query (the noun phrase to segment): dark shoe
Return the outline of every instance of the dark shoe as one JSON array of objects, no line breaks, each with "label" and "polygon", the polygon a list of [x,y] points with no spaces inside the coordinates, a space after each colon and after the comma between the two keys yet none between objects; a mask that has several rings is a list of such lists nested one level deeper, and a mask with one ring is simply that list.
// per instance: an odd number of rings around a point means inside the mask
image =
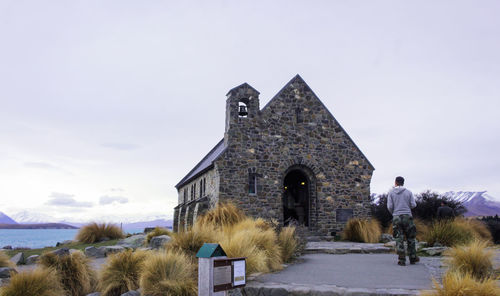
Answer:
[{"label": "dark shoe", "polygon": [[406,265],[405,261],[398,261],[398,265],[402,266],[406,266]]},{"label": "dark shoe", "polygon": [[410,264],[414,264],[420,261],[420,259],[418,256],[414,258],[410,258]]}]

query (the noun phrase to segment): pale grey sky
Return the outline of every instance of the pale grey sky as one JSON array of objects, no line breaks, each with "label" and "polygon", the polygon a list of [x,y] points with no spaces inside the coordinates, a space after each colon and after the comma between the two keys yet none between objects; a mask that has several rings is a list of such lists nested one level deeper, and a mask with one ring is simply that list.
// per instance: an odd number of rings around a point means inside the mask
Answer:
[{"label": "pale grey sky", "polygon": [[175,185],[224,135],[225,93],[232,87],[247,82],[260,91],[261,107],[296,74],[301,75],[347,131],[376,168],[371,187],[373,193],[388,191],[396,175],[404,175],[412,191],[485,190],[500,199],[500,137],[500,17],[500,1],[116,1],[36,1],[0,0],[0,210],[8,214],[27,209],[61,218],[85,220],[94,218],[164,215],[171,217],[177,198]]}]

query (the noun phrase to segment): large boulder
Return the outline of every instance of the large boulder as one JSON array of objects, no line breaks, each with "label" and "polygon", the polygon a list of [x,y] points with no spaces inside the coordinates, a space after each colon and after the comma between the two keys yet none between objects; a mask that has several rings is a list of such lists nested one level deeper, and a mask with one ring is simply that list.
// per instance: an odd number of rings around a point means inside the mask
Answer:
[{"label": "large boulder", "polygon": [[16,274],[17,272],[14,268],[8,267],[4,267],[0,268],[0,278],[9,278],[11,277],[11,273]]},{"label": "large boulder", "polygon": [[28,257],[27,257],[25,261],[25,264],[28,265],[36,264],[38,261],[40,256],[38,255],[32,255]]},{"label": "large boulder", "polygon": [[24,259],[25,261],[24,254],[25,253],[20,252],[9,259],[15,264],[18,265],[24,264]]},{"label": "large boulder", "polygon": [[170,236],[166,235],[160,235],[162,236],[157,236],[152,238],[150,241],[149,245],[152,249],[156,249],[163,248],[164,244],[171,240]]},{"label": "large boulder", "polygon": [[105,256],[104,249],[93,247],[95,246],[90,246],[85,248],[84,253],[87,257],[102,258],[106,257]]},{"label": "large boulder", "polygon": [[124,247],[120,246],[104,246],[99,248],[99,249],[103,249],[103,251],[106,257],[112,254],[122,252],[126,250]]},{"label": "large boulder", "polygon": [[144,234],[136,234],[138,235],[133,235],[127,238],[121,240],[117,242],[118,247],[119,246],[122,246],[126,248],[131,248],[136,249],[143,246],[146,239],[146,235]]}]

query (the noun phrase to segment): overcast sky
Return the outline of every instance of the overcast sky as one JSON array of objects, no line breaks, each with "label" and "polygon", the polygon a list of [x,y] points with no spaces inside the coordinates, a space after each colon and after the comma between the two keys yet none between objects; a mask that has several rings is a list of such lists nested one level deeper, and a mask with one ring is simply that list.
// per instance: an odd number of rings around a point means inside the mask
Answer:
[{"label": "overcast sky", "polygon": [[60,218],[77,220],[160,215],[171,217],[177,201],[176,183],[223,137],[226,92],[245,81],[260,91],[262,107],[295,75],[300,74],[342,125],[376,168],[371,185],[371,193],[383,193],[389,189],[396,175],[406,176],[407,187],[414,191],[487,190],[491,196],[500,198],[500,115],[500,2],[495,1],[173,1],[38,1],[0,0],[0,211],[10,214],[26,209]]}]

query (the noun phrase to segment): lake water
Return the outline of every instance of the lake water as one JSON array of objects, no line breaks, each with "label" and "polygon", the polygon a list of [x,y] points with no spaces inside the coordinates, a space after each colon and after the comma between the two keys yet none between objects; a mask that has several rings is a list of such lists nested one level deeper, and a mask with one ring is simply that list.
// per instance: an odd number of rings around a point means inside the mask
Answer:
[{"label": "lake water", "polygon": [[[59,242],[67,240],[73,240],[79,229],[0,229],[0,248],[9,245],[13,247],[18,247],[39,248],[51,246],[55,246]],[[124,233],[142,233],[145,228],[137,229],[128,229],[124,228]]]}]

